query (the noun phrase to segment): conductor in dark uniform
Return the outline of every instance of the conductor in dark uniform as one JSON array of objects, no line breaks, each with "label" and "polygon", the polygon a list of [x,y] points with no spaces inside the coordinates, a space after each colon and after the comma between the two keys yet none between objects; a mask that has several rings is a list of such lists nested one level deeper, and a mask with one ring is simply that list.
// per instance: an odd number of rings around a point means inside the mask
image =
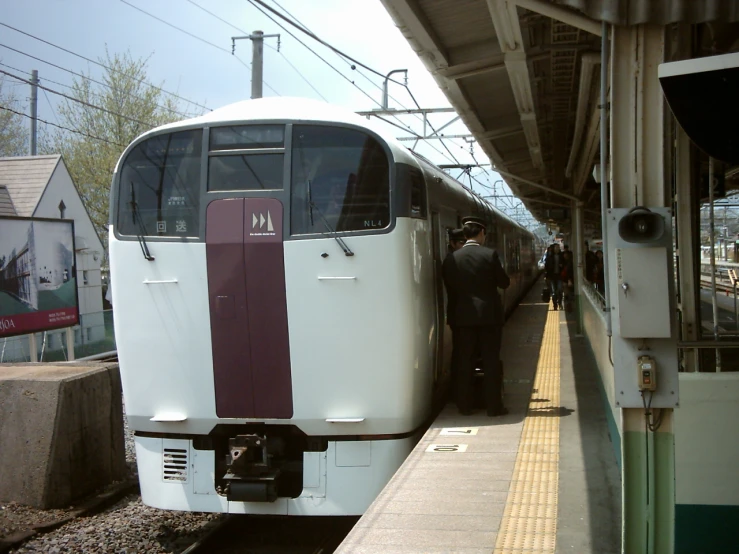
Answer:
[{"label": "conductor in dark uniform", "polygon": [[473,402],[473,387],[476,353],[481,353],[484,374],[485,400],[488,415],[495,416],[507,413],[502,401],[502,377],[499,357],[502,337],[503,309],[498,290],[508,288],[510,281],[502,266],[496,250],[484,246],[486,229],[484,221],[476,217],[465,217],[463,221],[463,231],[467,240],[463,247],[447,257],[443,264],[443,277],[452,311],[449,315],[455,326],[454,341],[458,367],[455,382],[455,399],[461,414],[472,414]]}]

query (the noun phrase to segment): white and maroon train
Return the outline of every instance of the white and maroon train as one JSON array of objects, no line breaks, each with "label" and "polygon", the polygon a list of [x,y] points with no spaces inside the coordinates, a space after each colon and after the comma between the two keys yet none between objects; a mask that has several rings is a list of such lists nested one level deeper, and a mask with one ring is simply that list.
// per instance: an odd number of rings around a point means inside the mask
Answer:
[{"label": "white and maroon train", "polygon": [[142,498],[147,505],[174,510],[303,515],[361,515],[410,451],[448,377],[452,340],[444,316],[445,295],[439,270],[447,249],[447,230],[458,227],[462,216],[474,214],[489,220],[489,239],[497,248],[513,283],[503,296],[509,311],[535,278],[538,249],[533,235],[477,197],[455,180],[351,112],[307,99],[270,98],[236,103],[200,117],[154,129],[135,140],[122,155],[114,175],[111,197],[110,257],[116,336],[127,414],[135,439]]}]

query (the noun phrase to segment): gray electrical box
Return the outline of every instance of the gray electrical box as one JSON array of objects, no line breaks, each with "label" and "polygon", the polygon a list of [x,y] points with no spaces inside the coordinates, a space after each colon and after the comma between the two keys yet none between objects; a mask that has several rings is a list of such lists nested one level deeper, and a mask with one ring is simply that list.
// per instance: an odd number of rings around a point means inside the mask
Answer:
[{"label": "gray electrical box", "polygon": [[613,208],[607,211],[607,233],[609,272],[609,287],[613,328],[611,351],[614,385],[614,403],[617,408],[641,408],[644,404],[643,391],[650,391],[651,408],[675,408],[679,402],[679,368],[677,342],[677,321],[675,301],[675,282],[673,264],[672,215],[670,208],[657,207]]},{"label": "gray electrical box", "polygon": [[654,247],[636,246],[616,249],[616,262],[618,301],[618,313],[620,325],[620,335],[625,338],[669,338],[671,334],[671,321],[670,294],[668,266],[668,253],[665,247]]}]

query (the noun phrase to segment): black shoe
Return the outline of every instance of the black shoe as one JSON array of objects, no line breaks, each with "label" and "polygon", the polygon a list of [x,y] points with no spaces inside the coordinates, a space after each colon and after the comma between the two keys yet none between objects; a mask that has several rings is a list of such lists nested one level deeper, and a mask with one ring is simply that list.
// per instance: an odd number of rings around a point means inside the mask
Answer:
[{"label": "black shoe", "polygon": [[501,408],[493,409],[488,409],[487,411],[487,415],[491,417],[503,416],[508,414],[509,413],[508,409],[504,407],[499,407]]},{"label": "black shoe", "polygon": [[474,410],[470,408],[466,409],[461,409],[460,407],[459,411],[460,415],[467,416],[472,415],[474,412]]},{"label": "black shoe", "polygon": [[555,311],[559,310],[558,309],[558,306],[555,302],[553,309]]}]

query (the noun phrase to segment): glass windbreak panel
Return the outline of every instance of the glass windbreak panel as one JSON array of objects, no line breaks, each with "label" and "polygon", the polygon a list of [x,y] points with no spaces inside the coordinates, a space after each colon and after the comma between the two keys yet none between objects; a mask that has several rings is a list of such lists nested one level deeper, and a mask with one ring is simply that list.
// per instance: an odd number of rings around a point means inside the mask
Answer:
[{"label": "glass windbreak panel", "polygon": [[248,126],[240,126],[218,127],[211,128],[210,135],[210,151],[246,149],[271,148],[284,148],[284,125],[250,125]]},{"label": "glass windbreak panel", "polygon": [[324,126],[294,126],[292,146],[291,215],[291,234],[326,233],[327,225],[334,231],[355,231],[381,229],[388,226],[390,222],[389,162],[385,151],[380,143],[366,133],[356,130]]},{"label": "glass windbreak panel", "polygon": [[119,233],[126,235],[163,236],[198,236],[201,156],[202,152],[202,129],[154,136],[138,145],[128,154],[121,167],[119,184],[117,228]]},{"label": "glass windbreak panel", "polygon": [[261,190],[275,190],[283,188],[283,170],[284,154],[249,154],[245,155],[212,156],[209,158],[208,191]]}]

